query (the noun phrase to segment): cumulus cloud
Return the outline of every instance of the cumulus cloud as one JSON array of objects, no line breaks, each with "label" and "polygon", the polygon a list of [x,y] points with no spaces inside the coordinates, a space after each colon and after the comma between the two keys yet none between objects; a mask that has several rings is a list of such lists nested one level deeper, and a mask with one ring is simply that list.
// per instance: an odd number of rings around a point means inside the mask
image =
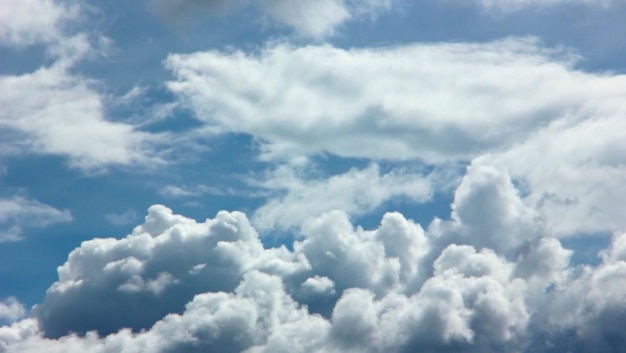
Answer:
[{"label": "cumulus cloud", "polygon": [[22,1],[15,5],[4,2],[0,8],[0,16],[7,19],[0,27],[0,42],[13,48],[43,43],[52,62],[49,66],[44,64],[36,70],[18,75],[7,74],[0,76],[0,89],[3,93],[0,100],[3,109],[0,115],[0,128],[4,137],[0,147],[0,154],[36,153],[67,156],[72,166],[84,169],[97,169],[106,165],[139,163],[148,161],[159,162],[158,158],[151,157],[151,147],[155,140],[154,136],[137,130],[133,125],[113,121],[105,115],[104,98],[98,91],[96,82],[77,74],[73,70],[77,63],[99,51],[107,39],[77,30],[72,31],[65,29],[68,21],[75,25],[82,14],[79,4],[44,0]]},{"label": "cumulus cloud", "polygon": [[60,210],[46,204],[19,196],[9,198],[0,198],[0,242],[17,241],[22,239],[22,234],[25,228],[33,227],[38,228],[45,227],[55,223],[66,222],[72,221],[72,217],[69,210]]},{"label": "cumulus cloud", "polygon": [[433,166],[482,158],[487,163],[510,171],[513,178],[524,186],[524,202],[533,205],[549,225],[549,229],[560,236],[589,232],[613,232],[624,228],[622,197],[613,197],[624,174],[624,104],[626,75],[586,72],[575,68],[579,58],[571,51],[543,47],[539,41],[526,38],[510,38],[494,42],[417,44],[371,49],[340,49],[326,45],[295,48],[284,44],[272,45],[254,53],[213,51],[171,56],[164,62],[176,78],[167,85],[199,119],[218,131],[251,134],[261,142],[262,158],[273,161],[323,153],[376,160],[419,160]]},{"label": "cumulus cloud", "polygon": [[379,165],[374,164],[362,169],[351,169],[345,173],[319,179],[312,178],[300,174],[305,174],[290,166],[283,165],[278,167],[267,175],[264,182],[258,183],[261,187],[279,196],[272,197],[262,206],[255,211],[253,218],[255,225],[261,230],[287,230],[299,226],[308,218],[317,216],[323,212],[339,209],[353,216],[363,215],[374,210],[390,200],[397,200],[403,197],[416,202],[423,202],[429,199],[431,195],[431,189],[428,177],[399,169],[385,173],[380,171]]},{"label": "cumulus cloud", "polygon": [[205,11],[215,14],[223,14],[251,7],[259,11],[263,19],[275,25],[289,27],[302,36],[320,39],[333,35],[341,25],[349,21],[365,17],[375,17],[391,8],[393,0],[302,0],[298,1],[282,0],[239,0],[235,1],[219,0],[155,0],[156,10],[170,20],[178,20],[188,17],[198,11]]},{"label": "cumulus cloud", "polygon": [[[292,247],[267,248],[243,213],[222,211],[202,223],[176,214],[164,206],[151,206],[144,222],[122,239],[92,239],[71,252],[66,263],[58,269],[59,279],[47,291],[45,301],[34,308],[31,317],[0,328],[0,352],[112,352],[201,352],[217,350],[227,352],[397,352],[420,351],[475,352],[511,351],[522,352],[588,351],[615,352],[623,349],[625,341],[618,324],[626,317],[626,292],[621,284],[626,274],[626,234],[617,233],[609,248],[602,252],[602,264],[573,266],[568,262],[572,252],[563,248],[558,239],[542,232],[524,237],[528,212],[520,212],[520,197],[505,172],[479,163],[471,166],[456,193],[451,218],[433,221],[426,229],[397,213],[386,213],[378,227],[368,231],[352,224],[344,211],[333,211],[306,221]],[[485,220],[480,222],[465,208],[473,205]],[[514,239],[502,242],[493,233]],[[535,226],[541,228],[544,224],[537,220]]]}]

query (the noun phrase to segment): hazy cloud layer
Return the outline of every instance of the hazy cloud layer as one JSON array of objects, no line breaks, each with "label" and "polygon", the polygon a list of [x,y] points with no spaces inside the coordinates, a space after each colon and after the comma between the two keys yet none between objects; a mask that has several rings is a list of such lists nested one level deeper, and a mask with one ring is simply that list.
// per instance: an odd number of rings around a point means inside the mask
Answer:
[{"label": "hazy cloud layer", "polygon": [[424,351],[467,352],[516,351],[522,352],[591,351],[613,353],[626,339],[616,323],[626,319],[626,292],[621,284],[626,278],[626,236],[618,233],[603,254],[603,262],[596,266],[570,266],[571,251],[563,248],[558,239],[547,234],[531,209],[526,208],[505,171],[484,165],[472,165],[455,194],[450,220],[435,220],[425,229],[397,213],[386,213],[377,229],[367,230],[353,226],[343,211],[330,211],[304,223],[292,249],[265,247],[243,213],[222,211],[214,218],[201,223],[175,214],[162,205],[151,207],[144,223],[122,239],[92,239],[73,251],[64,265],[59,268],[59,280],[50,287],[44,301],[33,312],[33,317],[0,328],[0,349],[4,352],[110,352],[123,350],[127,352],[342,352],[349,351],[390,352]]},{"label": "hazy cloud layer", "polygon": [[470,0],[468,1],[476,3],[489,11],[494,11],[501,14],[510,13],[527,9],[540,8],[559,6],[579,6],[581,5],[596,8],[608,9],[611,6],[620,4],[619,0]]},{"label": "hazy cloud layer", "polygon": [[279,27],[287,27],[295,31],[298,35],[315,39],[320,39],[333,35],[344,23],[362,18],[373,18],[390,9],[394,0],[302,0],[298,1],[284,0],[238,0],[234,1],[224,0],[154,0],[157,11],[169,21],[183,21],[191,17],[199,11],[211,13],[215,15],[226,15],[231,12],[240,11],[251,8],[261,13],[260,23],[264,21]]}]

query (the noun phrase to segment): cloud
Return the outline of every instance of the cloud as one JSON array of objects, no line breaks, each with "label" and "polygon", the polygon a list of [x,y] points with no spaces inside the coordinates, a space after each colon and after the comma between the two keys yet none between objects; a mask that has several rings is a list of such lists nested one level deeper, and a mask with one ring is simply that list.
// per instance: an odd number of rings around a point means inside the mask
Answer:
[{"label": "cloud", "polygon": [[[339,156],[399,160],[416,158],[432,163],[453,160],[468,160],[485,152],[502,150],[526,139],[537,130],[577,109],[607,105],[625,92],[618,83],[626,80],[621,76],[608,76],[582,72],[572,68],[576,58],[567,52],[544,48],[534,39],[511,38],[495,42],[419,44],[373,49],[341,49],[328,46],[309,46],[296,48],[286,45],[269,46],[256,54],[222,52],[218,51],[171,55],[165,62],[176,78],[167,85],[202,121],[226,131],[249,133],[264,141],[267,155],[331,153]],[[581,111],[584,119],[595,115],[593,110]]]},{"label": "cloud", "polygon": [[572,1],[560,0],[470,0],[473,2],[478,4],[486,10],[501,13],[510,13],[523,10],[527,8],[538,7],[542,7],[562,5],[583,5],[591,7],[597,7],[605,9],[619,2],[612,0],[576,0]]},{"label": "cloud", "polygon": [[0,153],[7,155],[27,153],[52,154],[67,157],[72,166],[87,170],[99,169],[108,165],[127,165],[135,163],[159,162],[150,149],[158,139],[153,135],[137,130],[133,125],[112,121],[105,113],[104,98],[98,91],[96,82],[74,72],[76,64],[93,55],[107,43],[106,38],[78,30],[70,31],[65,24],[70,23],[75,27],[82,17],[81,7],[60,2],[39,0],[35,1],[22,1],[15,6],[5,3],[0,9],[0,13],[11,20],[3,22],[0,40],[4,40],[3,44],[16,48],[40,43],[44,44],[48,58],[53,63],[40,66],[37,70],[17,75],[8,74],[0,76],[0,88],[4,93],[0,99],[3,110],[1,114],[0,125],[4,138],[0,147]]},{"label": "cloud", "polygon": [[[527,140],[502,153],[489,155],[482,158],[486,163],[497,165],[508,170],[510,174],[525,186],[527,203],[533,204],[542,213],[552,232],[565,235],[571,234],[607,232],[619,231],[626,226],[621,216],[626,210],[626,205],[620,201],[626,196],[620,182],[626,175],[624,166],[626,147],[624,143],[626,125],[621,118],[626,111],[625,106],[614,97],[601,107],[584,108],[580,111],[575,111],[559,121],[549,124]],[[611,85],[620,81],[622,77],[615,77],[614,81],[608,81],[604,89],[611,90]]]},{"label": "cloud", "polygon": [[255,53],[213,51],[171,56],[164,62],[176,78],[167,85],[182,103],[193,111],[198,119],[218,131],[250,134],[260,141],[262,158],[273,162],[327,153],[341,157],[353,157],[374,160],[416,160],[436,166],[477,159],[509,171],[514,180],[524,186],[524,202],[532,205],[548,223],[550,231],[562,237],[581,233],[614,232],[624,228],[622,197],[612,197],[621,189],[616,183],[623,178],[625,129],[623,119],[626,75],[586,72],[576,68],[579,58],[569,50],[543,47],[536,39],[509,38],[493,42],[417,44],[371,49],[339,49],[328,45],[295,47],[283,44],[271,45]]},{"label": "cloud", "polygon": [[114,213],[108,214],[105,216],[106,220],[113,224],[118,226],[123,225],[129,224],[135,221],[137,217],[136,211],[132,210],[128,210],[120,214]]},{"label": "cloud", "polygon": [[30,0],[28,1],[20,1],[15,3],[5,2],[0,3],[0,45],[22,47],[35,44],[44,43],[48,43],[60,40],[63,36],[62,29],[67,23],[78,19],[80,11],[78,6],[67,2],[51,0]]},{"label": "cloud", "polygon": [[25,228],[42,228],[57,223],[73,221],[69,210],[60,210],[36,200],[33,200],[18,196],[10,198],[0,198],[0,242],[17,241],[22,239],[22,234]]},{"label": "cloud", "polygon": [[7,320],[10,322],[13,322],[24,317],[26,313],[26,310],[23,304],[18,301],[15,297],[10,297],[4,300],[0,300],[0,322]]},{"label": "cloud", "polygon": [[375,18],[381,13],[389,10],[392,6],[393,0],[347,0],[303,0],[299,1],[279,0],[239,0],[235,1],[217,0],[204,1],[200,0],[156,0],[154,3],[158,12],[168,20],[179,21],[184,18],[188,18],[199,11],[204,11],[215,14],[225,14],[246,8],[251,7],[260,12],[263,19],[274,25],[287,27],[293,30],[299,35],[316,39],[320,39],[334,35],[339,27],[345,23],[353,20],[365,17]]},{"label": "cloud", "polygon": [[344,173],[331,176],[327,178],[310,178],[290,166],[284,165],[278,167],[266,176],[266,181],[260,183],[260,187],[269,190],[278,195],[270,198],[265,204],[256,210],[253,216],[254,224],[261,230],[287,230],[299,226],[308,218],[315,217],[324,212],[338,209],[346,212],[350,215],[355,216],[366,214],[381,206],[389,200],[405,198],[417,202],[427,201],[431,196],[431,189],[428,177],[399,169],[385,173],[381,172],[378,165],[373,164],[363,169],[352,169]]},{"label": "cloud", "polygon": [[230,195],[237,194],[236,190],[227,187],[223,188],[213,186],[209,186],[201,184],[197,184],[199,185],[187,186],[167,185],[161,188],[160,193],[165,196],[173,198],[183,198],[196,197],[207,194],[212,195]]},{"label": "cloud", "polygon": [[150,135],[136,130],[131,125],[110,121],[105,118],[104,109],[100,95],[92,88],[89,80],[69,73],[67,69],[58,63],[50,67],[43,67],[34,72],[18,76],[8,76],[0,77],[0,89],[8,94],[1,95],[0,102],[5,108],[0,126],[9,137],[3,144],[10,144],[5,149],[17,150],[17,153],[29,152],[59,155],[68,157],[72,166],[85,169],[92,169],[111,164],[127,164],[145,162],[150,159],[145,153],[151,139]]},{"label": "cloud", "polygon": [[[530,220],[540,229],[544,223],[520,210],[520,197],[505,172],[494,167],[477,164],[471,166],[456,193],[451,217],[447,220],[436,219],[425,229],[397,213],[386,213],[378,227],[368,231],[352,224],[343,211],[332,211],[306,221],[292,247],[266,248],[243,213],[223,211],[201,223],[176,214],[164,206],[151,206],[144,222],[122,239],[95,239],[82,243],[58,269],[59,279],[48,289],[45,300],[32,311],[32,317],[0,328],[0,352],[112,352],[196,352],[218,350],[226,352],[403,352],[412,351],[475,352],[508,351],[525,352],[584,351],[615,352],[624,348],[624,337],[616,324],[626,318],[626,292],[621,284],[626,274],[626,234],[617,233],[599,265],[570,265],[571,250],[564,249],[559,240],[543,232],[520,238]],[[473,206],[482,219],[462,209]],[[491,232],[514,239],[501,242]]]}]

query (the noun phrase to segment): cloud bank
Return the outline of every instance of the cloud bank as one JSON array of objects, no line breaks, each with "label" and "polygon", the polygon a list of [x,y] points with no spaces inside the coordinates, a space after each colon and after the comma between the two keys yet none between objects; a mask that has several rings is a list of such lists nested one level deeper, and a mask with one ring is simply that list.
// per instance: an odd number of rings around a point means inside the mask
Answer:
[{"label": "cloud bank", "polygon": [[616,352],[626,338],[617,323],[626,319],[626,292],[621,284],[626,278],[626,235],[617,232],[610,246],[602,251],[599,265],[570,265],[571,252],[547,232],[533,210],[525,206],[506,171],[475,163],[469,169],[455,195],[449,220],[436,219],[425,229],[398,213],[385,213],[378,228],[367,230],[352,224],[344,211],[329,211],[303,223],[291,247],[266,248],[244,213],[223,211],[202,223],[173,213],[163,205],[151,206],[144,222],[123,239],[90,239],[70,253],[67,262],[58,268],[59,279],[49,288],[44,301],[33,309],[31,317],[0,328],[0,351],[5,352],[221,352],[406,352],[410,351],[467,352],[515,351],[520,352]]}]

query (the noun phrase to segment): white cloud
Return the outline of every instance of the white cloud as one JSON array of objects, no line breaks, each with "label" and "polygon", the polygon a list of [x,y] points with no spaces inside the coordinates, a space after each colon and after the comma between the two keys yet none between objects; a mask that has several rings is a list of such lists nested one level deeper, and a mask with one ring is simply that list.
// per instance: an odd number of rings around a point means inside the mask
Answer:
[{"label": "white cloud", "polygon": [[306,219],[317,216],[324,212],[338,209],[346,212],[352,216],[362,215],[371,212],[389,200],[405,198],[417,202],[423,202],[431,198],[431,189],[428,177],[399,169],[384,173],[380,169],[375,163],[363,169],[352,169],[344,173],[321,179],[310,178],[291,166],[283,165],[278,167],[267,175],[265,181],[260,183],[261,187],[272,191],[279,196],[271,197],[265,204],[255,211],[253,218],[255,225],[262,230],[270,230],[274,229],[287,230],[301,225]]},{"label": "white cloud", "polygon": [[464,237],[472,238],[471,243],[478,246],[494,249],[500,252],[518,248],[522,244],[541,236],[540,219],[533,210],[524,204],[508,173],[502,170],[487,166],[472,164],[467,168],[467,172],[455,193],[454,201],[452,205],[452,217],[462,230]]},{"label": "white cloud", "polygon": [[0,90],[5,92],[0,99],[0,103],[4,108],[0,127],[9,138],[3,141],[3,149],[12,150],[16,153],[29,152],[67,156],[73,166],[86,169],[91,169],[111,164],[128,164],[149,161],[146,151],[153,137],[148,134],[135,130],[132,125],[106,120],[102,98],[93,87],[93,83],[87,79],[70,73],[63,59],[59,59],[56,63],[49,67],[42,67],[33,72],[17,76],[0,76]]},{"label": "white cloud", "polygon": [[[507,169],[513,177],[523,182],[527,189],[526,202],[533,205],[542,213],[552,232],[565,235],[581,233],[611,232],[623,229],[626,225],[621,215],[626,211],[626,203],[622,202],[626,196],[621,180],[626,177],[626,169],[623,165],[626,161],[626,125],[622,118],[626,110],[626,106],[615,96],[603,106],[590,108],[591,113],[586,109],[575,111],[565,118],[547,126],[530,138],[505,152],[491,155],[482,158],[486,163],[495,164]],[[615,78],[599,89],[611,90],[613,84],[620,84],[622,77]]]},{"label": "white cloud", "polygon": [[347,22],[366,17],[375,18],[381,13],[389,10],[392,6],[394,0],[301,0],[297,1],[285,0],[239,0],[235,1],[217,0],[206,1],[192,0],[155,0],[156,10],[168,20],[180,21],[200,11],[205,11],[215,14],[223,14],[251,7],[257,9],[261,14],[261,18],[272,24],[291,28],[299,35],[316,39],[321,39],[335,34],[338,28]]},{"label": "white cloud", "polygon": [[186,185],[181,186],[173,185],[167,185],[161,188],[160,193],[165,196],[176,198],[196,197],[207,194],[212,195],[227,195],[236,194],[237,192],[229,188],[223,188],[199,184],[197,185],[188,186]]},{"label": "white cloud", "polygon": [[66,222],[72,221],[72,217],[69,210],[60,210],[46,204],[19,196],[9,198],[0,198],[0,243],[4,242],[21,240],[24,229],[33,227],[38,228],[45,227],[55,223]]},{"label": "white cloud", "polygon": [[114,164],[125,165],[144,162],[159,162],[158,158],[152,157],[151,146],[157,137],[137,130],[133,125],[112,121],[105,115],[104,98],[96,89],[97,83],[73,72],[75,64],[93,55],[108,41],[100,36],[91,36],[86,32],[65,30],[65,23],[71,20],[75,26],[83,14],[77,4],[68,5],[64,2],[40,0],[32,1],[28,0],[14,5],[4,1],[0,8],[0,15],[9,19],[0,26],[3,43],[12,47],[18,47],[43,43],[53,64],[43,65],[34,71],[18,75],[0,75],[0,90],[4,92],[0,98],[0,104],[3,108],[0,121],[0,127],[5,137],[0,145],[0,154],[36,153],[60,155],[69,158],[70,164],[75,167],[91,170]]},{"label": "white cloud", "polygon": [[[571,54],[541,47],[538,42],[528,39],[512,38],[496,42],[420,44],[373,49],[340,49],[327,46],[309,46],[296,48],[285,45],[270,46],[257,54],[215,52],[202,52],[184,55],[171,55],[165,63],[177,78],[168,85],[201,120],[227,131],[250,133],[266,143],[265,148],[268,155],[286,155],[328,152],[341,156],[399,160],[417,158],[430,162],[470,159],[485,152],[502,150],[526,139],[540,128],[577,110],[609,104],[624,94],[624,77],[592,74],[573,69],[574,58]],[[588,109],[581,118],[595,117],[594,111]]]},{"label": "white cloud", "polygon": [[500,13],[509,13],[522,10],[527,8],[538,7],[542,7],[562,5],[580,5],[593,6],[601,8],[607,8],[619,1],[612,0],[470,0],[470,1],[478,4],[486,10],[493,11]]},{"label": "white cloud", "polygon": [[625,111],[626,76],[612,73],[591,73],[576,69],[577,56],[568,50],[543,48],[535,39],[510,38],[494,42],[419,44],[372,49],[338,49],[327,45],[296,48],[281,44],[268,47],[254,54],[212,51],[170,56],[165,63],[177,78],[168,85],[200,120],[217,130],[251,134],[261,142],[262,158],[273,161],[323,153],[376,160],[418,160],[435,165],[478,158],[508,171],[514,179],[526,185],[524,202],[539,210],[552,231],[561,236],[585,232],[612,232],[623,228],[624,197],[615,197],[623,176],[625,130],[622,117]]},{"label": "white cloud", "polygon": [[520,203],[521,199],[506,173],[489,165],[473,164],[456,192],[449,220],[434,220],[426,230],[398,213],[385,214],[378,229],[366,230],[352,224],[343,211],[332,211],[306,221],[293,247],[265,248],[244,214],[220,211],[215,218],[200,222],[178,215],[163,206],[151,206],[144,223],[123,239],[95,239],[82,243],[58,269],[59,279],[48,289],[45,300],[33,310],[33,317],[0,328],[0,349],[3,353],[54,352],[202,352],[217,349],[227,352],[391,352],[428,351],[482,353],[500,351],[548,353],[558,351],[611,353],[622,349],[624,336],[618,325],[626,316],[626,291],[621,283],[626,279],[625,234],[617,234],[609,248],[603,251],[602,264],[573,266],[568,262],[572,252],[563,248],[558,240],[541,231],[525,236],[529,221],[540,230],[545,225]]},{"label": "white cloud", "polygon": [[7,320],[10,322],[13,322],[24,317],[26,313],[26,310],[23,304],[18,301],[15,297],[10,297],[4,300],[0,300],[0,322]]},{"label": "white cloud", "polygon": [[79,16],[79,7],[66,1],[44,0],[25,0],[15,2],[5,1],[0,2],[0,45],[21,47],[34,44],[51,42],[60,40],[63,35],[62,28],[69,21],[76,20]]}]

